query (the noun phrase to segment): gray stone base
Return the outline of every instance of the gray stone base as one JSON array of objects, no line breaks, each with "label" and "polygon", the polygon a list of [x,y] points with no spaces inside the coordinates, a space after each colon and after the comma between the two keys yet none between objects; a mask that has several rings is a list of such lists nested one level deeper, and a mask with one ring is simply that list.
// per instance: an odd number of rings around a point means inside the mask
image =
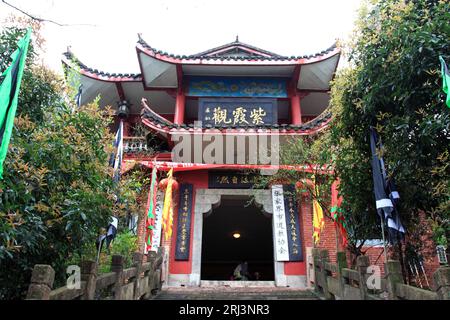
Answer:
[{"label": "gray stone base", "polygon": [[201,280],[193,274],[170,274],[168,282],[166,287],[221,287],[221,286],[237,288],[248,287],[288,287],[302,289],[307,289],[307,285],[306,276],[280,276],[279,274],[277,281],[215,281]]},{"label": "gray stone base", "polygon": [[199,277],[194,274],[169,274],[169,277],[167,286],[170,287],[199,287],[200,285],[200,281]]},{"label": "gray stone base", "polygon": [[169,280],[167,284],[168,287],[196,287],[200,286],[200,279],[196,279],[198,278],[193,274],[169,274]]},{"label": "gray stone base", "polygon": [[305,276],[296,276],[288,275],[290,276],[285,276],[287,281],[287,286],[289,287],[302,289],[306,289],[308,288],[307,283],[307,277]]},{"label": "gray stone base", "polygon": [[274,281],[220,281],[202,280],[200,286],[203,287],[225,287],[236,288],[257,287],[274,287],[275,285]]},{"label": "gray stone base", "polygon": [[307,283],[307,277],[305,276],[296,276],[290,275],[278,274],[276,280],[276,286],[279,287],[289,287],[302,289],[306,289],[308,288]]}]

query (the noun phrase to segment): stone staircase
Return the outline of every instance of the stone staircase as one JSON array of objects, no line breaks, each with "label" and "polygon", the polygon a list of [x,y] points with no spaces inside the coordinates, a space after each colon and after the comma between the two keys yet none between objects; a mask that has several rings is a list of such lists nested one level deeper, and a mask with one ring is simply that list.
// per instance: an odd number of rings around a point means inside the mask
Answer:
[{"label": "stone staircase", "polygon": [[192,288],[182,287],[173,287],[165,288],[152,299],[156,300],[317,300],[320,298],[311,290],[302,290],[290,288],[266,287],[235,287],[219,286],[217,287],[196,287]]}]

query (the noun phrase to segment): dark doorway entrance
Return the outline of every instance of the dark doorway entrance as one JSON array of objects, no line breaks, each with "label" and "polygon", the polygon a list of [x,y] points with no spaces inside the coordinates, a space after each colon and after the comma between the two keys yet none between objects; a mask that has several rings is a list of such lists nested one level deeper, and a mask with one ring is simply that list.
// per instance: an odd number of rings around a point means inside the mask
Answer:
[{"label": "dark doorway entrance", "polygon": [[[249,203],[249,198],[228,198],[223,196],[220,207],[216,208],[209,216],[203,219],[202,253],[201,280],[232,280],[233,272],[237,265],[243,261],[248,261],[249,280],[274,281],[274,273],[272,223],[272,216],[266,216],[255,206]],[[254,274],[259,273],[259,280]]]}]

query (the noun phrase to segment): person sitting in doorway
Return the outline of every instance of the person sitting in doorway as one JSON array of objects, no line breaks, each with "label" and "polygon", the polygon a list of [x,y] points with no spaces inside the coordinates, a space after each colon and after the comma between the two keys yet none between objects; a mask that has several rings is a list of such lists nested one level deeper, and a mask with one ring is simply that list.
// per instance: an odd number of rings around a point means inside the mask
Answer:
[{"label": "person sitting in doorway", "polygon": [[249,277],[248,267],[248,263],[245,261],[241,263],[235,268],[233,276],[234,276],[234,280],[247,281]]}]

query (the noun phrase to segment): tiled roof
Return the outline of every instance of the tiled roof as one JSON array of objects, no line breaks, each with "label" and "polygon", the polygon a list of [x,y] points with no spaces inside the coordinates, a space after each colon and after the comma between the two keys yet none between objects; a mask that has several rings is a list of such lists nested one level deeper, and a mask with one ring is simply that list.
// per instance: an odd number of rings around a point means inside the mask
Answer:
[{"label": "tiled roof", "polygon": [[[253,126],[230,126],[224,125],[218,126],[206,125],[201,128],[204,129],[217,129],[221,131],[225,131],[231,129],[258,130],[259,129],[272,130],[276,130],[282,134],[285,133],[307,134],[316,132],[319,129],[325,126],[331,119],[332,115],[330,111],[327,108],[321,115],[310,121],[300,125],[282,124],[268,124]],[[185,124],[177,125],[165,119],[160,116],[144,103],[143,104],[144,107],[141,116],[145,123],[150,123],[156,130],[163,131],[167,133],[174,129],[182,129],[192,131],[196,128],[193,124]]]},{"label": "tiled roof", "polygon": [[281,55],[262,49],[245,43],[241,42],[237,39],[236,41],[220,46],[192,55],[199,58],[202,58],[210,55],[218,51],[223,50],[229,48],[238,47],[242,47],[256,51],[255,55],[263,57],[264,55],[268,55],[272,57],[282,57]]},{"label": "tiled roof", "polygon": [[141,104],[143,108],[141,112],[141,116],[152,121],[154,123],[164,128],[171,128],[169,129],[176,128],[176,127],[173,123],[166,119],[161,116],[150,108],[147,103],[147,99],[143,98],[142,97]]},{"label": "tiled roof", "polygon": [[[87,66],[75,57],[73,53],[69,51],[63,53],[64,56],[73,64],[78,67],[83,71],[103,77],[111,78],[120,79],[128,81],[133,81],[133,80],[137,81],[141,81],[142,77],[140,73],[112,73],[101,71],[100,70],[91,68]],[[63,59],[63,63],[68,64],[64,61]]]},{"label": "tiled roof", "polygon": [[[143,47],[152,51],[156,54],[158,54],[169,58],[180,59],[194,60],[198,59],[209,60],[237,60],[248,61],[252,60],[273,61],[293,61],[301,59],[305,59],[316,58],[327,54],[337,48],[336,43],[327,49],[320,52],[311,55],[295,56],[283,56],[267,52],[269,54],[274,56],[270,57],[266,57],[258,55],[256,56],[225,56],[207,55],[207,53],[217,50],[220,47],[208,50],[204,52],[198,54],[190,55],[177,55],[160,50],[152,47],[141,38],[139,38],[138,43]],[[266,51],[255,47],[254,46],[255,50]],[[225,47],[233,44],[233,43],[222,46]]]}]

